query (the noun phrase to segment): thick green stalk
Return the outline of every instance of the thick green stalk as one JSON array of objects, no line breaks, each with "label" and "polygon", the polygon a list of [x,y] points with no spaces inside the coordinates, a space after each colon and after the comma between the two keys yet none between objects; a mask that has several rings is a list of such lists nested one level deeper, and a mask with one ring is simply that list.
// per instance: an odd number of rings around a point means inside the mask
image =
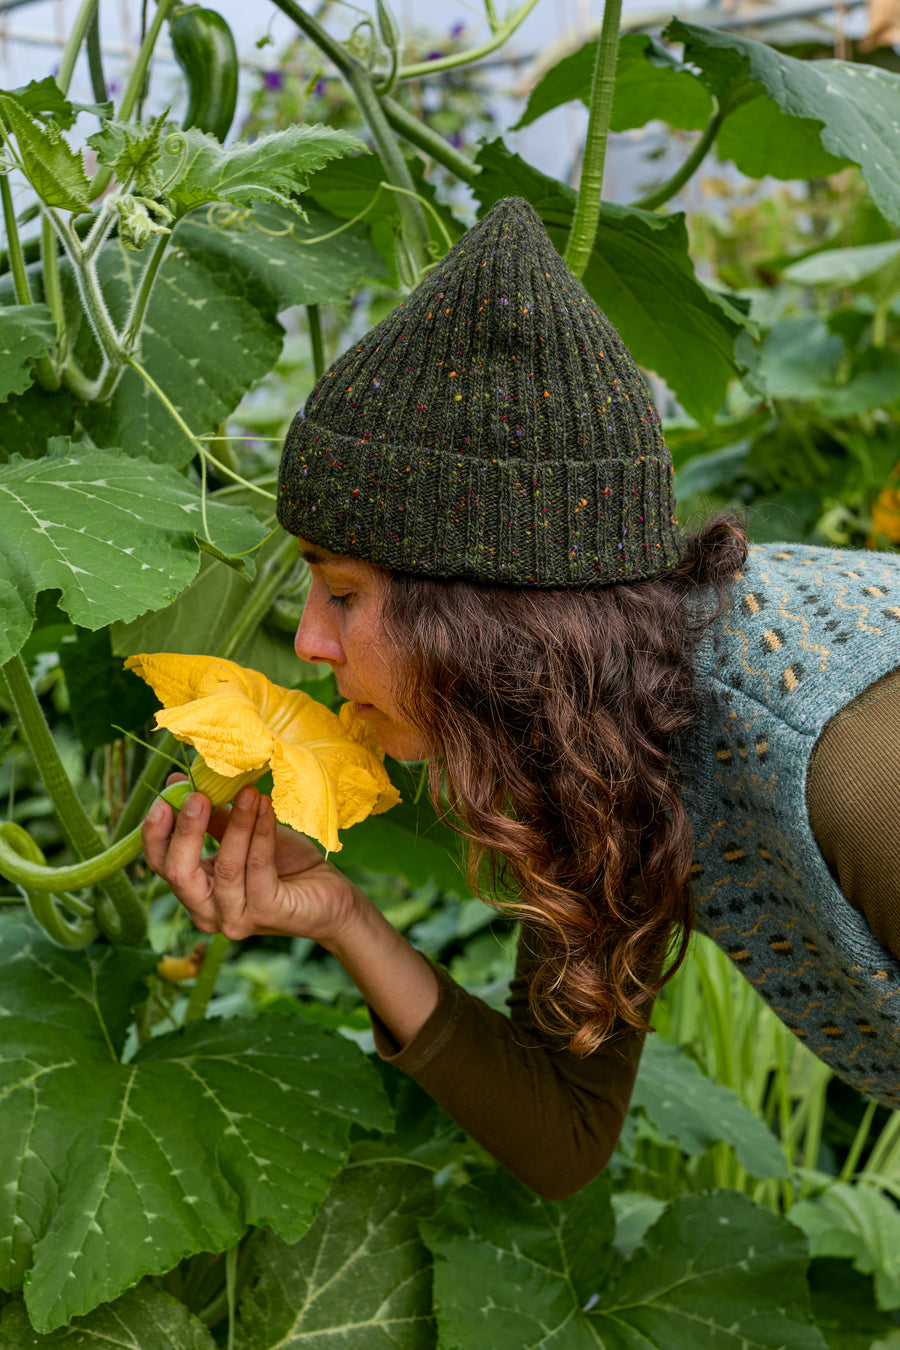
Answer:
[{"label": "thick green stalk", "polygon": [[[51,733],[21,657],[17,654],[1,667],[15,712],[64,835],[72,851],[79,860],[91,859],[104,852],[103,842],[87,815],[65,771]],[[146,914],[128,879],[123,874],[109,875],[102,886],[107,895],[98,904],[98,921],[111,940],[137,944],[146,935]],[[60,890],[78,889],[89,881],[59,884],[47,889]]]},{"label": "thick green stalk", "polygon": [[317,382],[324,374],[325,364],[320,310],[318,304],[307,304],[306,311],[312,352],[314,375]]},{"label": "thick green stalk", "polygon": [[488,18],[493,30],[492,37],[481,44],[466,51],[452,54],[445,57],[401,67],[398,78],[404,80],[426,76],[436,71],[451,69],[474,62],[498,49],[517,29],[535,6],[538,0],[525,0],[525,2],[505,20],[498,24],[491,5],[488,9]]},{"label": "thick green stalk", "polygon": [[404,240],[416,274],[421,275],[432,262],[429,246],[430,238],[422,209],[415,199],[415,187],[406,162],[373,86],[372,79],[366,68],[293,0],[273,0],[274,4],[292,20],[334,63],[350,87],[374,140],[388,180],[391,184],[413,194],[409,198],[398,193],[398,207],[403,225]]},{"label": "thick green stalk", "polygon": [[158,236],[140,279],[123,332],[121,343],[125,355],[139,350],[140,336],[155,281],[163,261],[170,242],[170,234],[163,234]]},{"label": "thick green stalk", "polygon": [[459,152],[442,136],[410,113],[393,99],[382,97],[381,104],[389,124],[407,140],[449,170],[463,182],[472,185],[481,171],[481,166]]},{"label": "thick green stalk", "polygon": [[202,966],[189,1000],[185,1018],[185,1022],[204,1018],[221,967],[230,945],[230,940],[220,933],[215,933],[206,952]]},{"label": "thick green stalk", "polygon": [[[156,9],[140,49],[134,66],[131,72],[116,115],[119,120],[125,121],[129,120],[138,102],[148,66],[162,26],[170,10],[178,0],[159,0]],[[112,169],[103,166],[95,176],[92,185],[95,199],[105,191],[112,178]]]},{"label": "thick green stalk", "polygon": [[99,104],[107,103],[109,96],[103,69],[99,21],[99,3],[94,12],[87,34],[87,51],[90,77],[94,101]]},{"label": "thick green stalk", "polygon": [[573,221],[564,257],[569,269],[579,278],[583,275],[594,245],[601,201],[605,158],[614,91],[622,0],[605,0],[604,12],[593,77],[589,119],[581,175]]},{"label": "thick green stalk", "polygon": [[633,208],[646,210],[654,210],[675,196],[696,171],[713,145],[725,115],[717,108],[711,117],[702,135],[679,169],[665,182],[643,197],[631,203]]},{"label": "thick green stalk", "polygon": [[17,225],[8,174],[1,174],[0,179],[0,196],[2,203],[10,270],[13,278],[17,302],[22,305],[29,305],[34,303],[30,287]]},{"label": "thick green stalk", "polygon": [[58,86],[63,94],[67,94],[78,55],[95,15],[100,0],[83,0],[67,39],[56,80]]}]

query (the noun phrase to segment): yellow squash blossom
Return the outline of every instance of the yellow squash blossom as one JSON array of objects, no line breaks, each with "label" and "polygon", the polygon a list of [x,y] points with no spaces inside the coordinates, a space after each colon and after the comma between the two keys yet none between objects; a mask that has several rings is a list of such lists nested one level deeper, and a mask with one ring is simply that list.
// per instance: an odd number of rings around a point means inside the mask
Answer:
[{"label": "yellow squash blossom", "polygon": [[870,546],[878,546],[878,541],[886,539],[892,545],[900,544],[900,491],[890,486],[885,486],[871,506],[872,534]]},{"label": "yellow squash blossom", "polygon": [[336,832],[395,805],[401,800],[383,765],[384,753],[371,726],[352,715],[352,704],[344,704],[337,715],[305,693],[271,684],[263,675],[227,660],[205,656],[158,653],[129,656],[124,664],[149,684],[165,709],[156,716],[157,725],[197,749],[200,758],[192,767],[193,784],[218,806],[234,798],[242,786],[254,781],[271,768],[273,806],[278,820],[319,841],[330,853],[342,849]]}]

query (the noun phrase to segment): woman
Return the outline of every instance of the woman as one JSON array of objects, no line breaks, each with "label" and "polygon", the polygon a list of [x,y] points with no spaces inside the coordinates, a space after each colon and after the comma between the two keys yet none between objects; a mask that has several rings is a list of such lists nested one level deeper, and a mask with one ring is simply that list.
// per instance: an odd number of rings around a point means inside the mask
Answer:
[{"label": "woman", "polygon": [[[369,1003],[379,1052],[410,1074],[504,1165],[544,1196],[561,1197],[581,1187],[606,1163],[623,1124],[652,1000],[697,925],[726,949],[784,1021],[841,1075],[885,1104],[900,1105],[900,677],[900,557],[782,546],[749,549],[739,523],[718,518],[686,541],[675,522],[670,461],[645,384],[616,333],[560,259],[526,201],[499,201],[398,308],[327,371],[289,432],[281,462],[279,517],[309,560],[313,584],[295,643],[299,656],[331,664],[340,690],[397,759],[429,759],[432,791],[449,799],[487,891],[524,918],[510,1020],[487,1008],[420,956],[309,842],[275,825],[270,802],[250,788],[210,822],[208,801],[194,793],[175,822],[163,802],[147,818],[144,851],[203,930],[238,938],[271,931],[315,938],[340,960]],[[214,862],[200,860],[205,829],[222,840]]]}]

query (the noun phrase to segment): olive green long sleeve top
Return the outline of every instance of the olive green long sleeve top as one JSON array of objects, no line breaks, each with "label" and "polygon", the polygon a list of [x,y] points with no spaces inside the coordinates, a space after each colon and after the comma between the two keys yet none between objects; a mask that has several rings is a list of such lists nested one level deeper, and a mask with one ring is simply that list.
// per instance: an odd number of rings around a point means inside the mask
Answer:
[{"label": "olive green long sleeve top", "polygon": [[[373,1018],[378,1054],[413,1077],[451,1117],[513,1174],[544,1198],[559,1199],[577,1191],[606,1166],[622,1130],[644,1039],[632,1030],[611,1039],[586,1059],[553,1047],[531,1017],[527,995],[530,958],[527,939],[522,941],[509,998],[510,1017],[493,1009],[455,983],[446,972],[434,966],[441,990],[437,1007],[413,1040],[400,1049],[377,1019]],[[900,958],[900,671],[892,671],[834,716],[816,743],[807,778],[807,803],[811,827],[821,851],[848,902],[862,912],[879,943]]]}]

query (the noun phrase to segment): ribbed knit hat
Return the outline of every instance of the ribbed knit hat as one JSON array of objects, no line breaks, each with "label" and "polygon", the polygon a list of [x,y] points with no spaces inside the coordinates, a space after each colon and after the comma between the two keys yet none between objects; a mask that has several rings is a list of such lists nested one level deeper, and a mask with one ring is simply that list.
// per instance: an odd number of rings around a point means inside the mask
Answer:
[{"label": "ribbed knit hat", "polygon": [[280,469],[278,516],[284,528],[330,550],[398,570],[429,576],[541,587],[606,583],[651,578],[677,566],[685,553],[674,515],[672,466],[652,399],[629,353],[608,320],[556,252],[533,208],[523,198],[501,199],[450,250],[400,305],[339,358],[319,381],[287,434]]}]

